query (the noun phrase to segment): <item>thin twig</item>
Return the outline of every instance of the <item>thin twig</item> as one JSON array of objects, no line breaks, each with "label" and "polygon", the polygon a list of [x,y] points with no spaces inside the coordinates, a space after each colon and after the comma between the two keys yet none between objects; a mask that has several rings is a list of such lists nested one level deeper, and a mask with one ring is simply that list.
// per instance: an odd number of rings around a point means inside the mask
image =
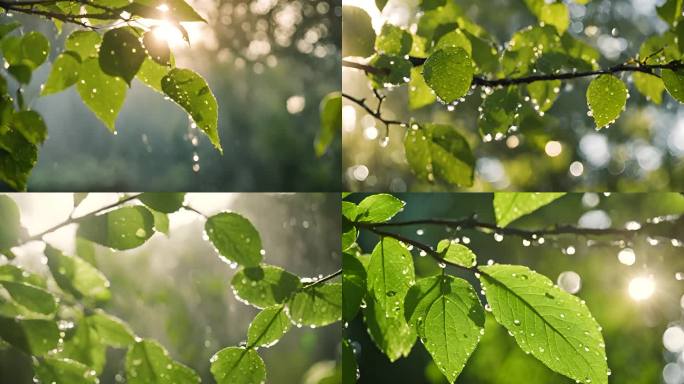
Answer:
[{"label": "thin twig", "polygon": [[374,110],[367,104],[365,99],[360,99],[350,95],[343,92],[342,95],[344,98],[349,100],[353,102],[365,110],[376,119],[381,122],[387,126],[394,125],[399,125],[406,126],[407,123],[400,121],[387,119],[382,116],[380,109],[380,104],[377,109],[378,110]]},{"label": "thin twig", "polygon": [[302,289],[306,289],[323,283],[336,277],[342,274],[342,270],[340,269],[333,273],[321,278],[307,284],[302,287]]}]

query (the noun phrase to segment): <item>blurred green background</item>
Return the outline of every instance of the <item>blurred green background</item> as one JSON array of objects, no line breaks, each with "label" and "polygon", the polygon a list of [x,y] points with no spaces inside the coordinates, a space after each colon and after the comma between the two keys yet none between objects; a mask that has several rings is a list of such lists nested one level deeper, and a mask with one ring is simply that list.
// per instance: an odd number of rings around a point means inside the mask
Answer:
[{"label": "blurred green background", "polygon": [[[673,384],[684,383],[684,362],[682,355],[684,340],[682,311],[684,288],[684,261],[680,244],[664,241],[652,246],[646,238],[637,238],[631,246],[635,255],[635,263],[628,265],[619,261],[617,256],[624,246],[611,243],[618,238],[604,237],[591,239],[569,235],[546,238],[543,245],[523,246],[520,237],[507,236],[500,242],[495,241],[492,234],[469,230],[447,232],[441,226],[415,226],[391,230],[433,246],[441,239],[467,237],[470,241],[469,246],[477,254],[479,263],[484,264],[490,259],[499,263],[526,265],[556,282],[562,271],[576,272],[581,277],[581,287],[577,295],[584,300],[603,329],[612,383],[660,383]],[[646,219],[662,215],[684,213],[684,197],[679,194],[612,194],[608,196],[589,193],[567,195],[534,213],[510,224],[510,227],[536,229],[562,224],[624,228],[629,220],[644,223]],[[573,382],[554,373],[531,356],[524,354],[504,328],[496,323],[492,315],[488,313],[485,334],[456,383],[499,384],[510,383],[549,384]],[[447,383],[420,342],[415,344],[410,355],[391,364],[369,338],[360,315],[344,330],[355,346],[360,372],[360,383]],[[480,221],[493,222],[492,194],[396,194],[407,206],[392,221],[432,218],[464,218],[476,213]],[[651,276],[656,288],[649,298],[638,302],[629,294],[629,285],[633,278]],[[433,275],[441,271],[431,257],[421,257],[413,250],[417,277]],[[363,230],[359,242],[365,253],[369,253],[379,238]],[[447,272],[462,277],[479,287],[472,275],[447,266]],[[674,229],[680,239],[684,238],[684,230],[679,223]],[[670,327],[675,330],[664,339],[664,332]],[[361,195],[353,194],[351,200],[361,200]],[[587,240],[597,240],[592,246]],[[420,228],[425,232],[418,236]]]},{"label": "blurred green background", "polygon": [[[45,64],[37,71],[31,84],[25,91],[27,103],[42,114],[47,122],[49,137],[39,152],[39,160],[29,180],[29,191],[340,191],[340,144],[338,139],[320,160],[314,155],[313,142],[319,127],[319,103],[326,93],[340,90],[340,0],[195,0],[190,2],[209,23],[187,23],[191,47],[177,41],[173,46],[177,66],[193,69],[205,77],[219,104],[219,132],[224,150],[223,157],[216,151],[202,133],[189,127],[187,115],[177,106],[137,81],[133,85],[117,121],[118,135],[112,135],[83,104],[74,89],[42,98],[37,97],[51,66]],[[51,61],[71,29],[58,36],[53,24],[33,18],[14,15],[25,22],[24,30],[37,29],[52,39]]]},{"label": "blurred green background", "polygon": [[[203,240],[204,220],[194,213],[183,211],[170,215],[171,233],[168,239],[159,233],[138,249],[124,252],[114,252],[98,246],[97,266],[111,282],[112,300],[103,307],[108,312],[128,322],[139,337],[156,339],[168,349],[172,357],[196,370],[201,375],[203,383],[215,383],[209,371],[211,355],[224,347],[237,345],[245,340],[248,325],[259,310],[236,300],[230,287],[230,280],[235,271],[221,261],[208,241]],[[265,251],[264,262],[280,266],[302,277],[326,275],[340,269],[340,251],[339,194],[188,194],[185,202],[208,215],[230,209],[247,217],[259,231]],[[293,327],[274,347],[258,349],[266,365],[268,383],[317,383],[334,369],[338,354],[341,327],[339,323],[315,329]],[[22,212],[22,223],[32,233],[63,220],[70,210],[71,194],[13,194],[12,198],[18,203]],[[15,384],[32,384],[30,358],[12,349],[0,350],[0,383]],[[107,363],[100,383],[104,384],[125,382],[123,350],[109,349]],[[30,243],[18,249],[17,263],[31,271],[47,273],[47,266],[41,264],[42,247],[40,243]],[[73,254],[75,228],[71,225],[47,237],[50,243]],[[113,198],[116,202],[117,195],[92,194],[83,202]],[[98,202],[95,207],[107,205]]]},{"label": "blurred green background", "polygon": [[[513,190],[530,191],[671,191],[684,189],[684,110],[670,95],[665,95],[662,106],[653,104],[635,90],[629,75],[620,75],[628,83],[630,94],[626,110],[614,125],[597,133],[592,118],[588,116],[585,96],[589,78],[565,82],[557,102],[537,123],[522,125],[515,139],[484,143],[477,130],[478,108],[481,102],[478,90],[452,111],[438,103],[412,112],[408,110],[407,85],[389,91],[383,110],[385,118],[407,121],[412,117],[419,121],[429,121],[452,124],[468,139],[477,159],[475,184],[469,191]],[[457,187],[440,184],[433,185],[415,178],[406,164],[403,145],[404,129],[397,126],[390,127],[389,146],[379,146],[385,134],[385,127],[353,104],[345,101],[343,109],[343,178],[346,189],[356,191],[431,191],[453,190]],[[668,25],[656,16],[655,10],[664,0],[592,0],[585,6],[569,1],[571,24],[567,32],[597,48],[602,55],[601,67],[608,67],[635,57],[644,39],[665,32]],[[484,27],[495,37],[498,45],[505,44],[516,31],[537,22],[522,0],[447,0],[456,3],[467,17]],[[374,26],[378,31],[384,21],[409,27],[416,21],[418,0],[390,0],[381,15],[372,1],[344,0],[344,5],[350,4],[362,6],[372,14]],[[365,97],[374,108],[375,101],[363,71],[343,68],[343,91],[359,98]],[[351,27],[348,35],[345,31],[345,43],[354,41],[346,36],[356,36],[360,41],[373,42],[374,35]],[[574,175],[569,169],[574,162]]]}]

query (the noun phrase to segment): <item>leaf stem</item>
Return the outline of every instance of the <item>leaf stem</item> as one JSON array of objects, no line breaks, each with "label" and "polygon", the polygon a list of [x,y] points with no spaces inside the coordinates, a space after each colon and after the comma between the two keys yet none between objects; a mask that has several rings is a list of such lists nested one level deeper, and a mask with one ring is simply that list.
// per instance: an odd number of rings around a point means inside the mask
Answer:
[{"label": "leaf stem", "polygon": [[315,281],[309,283],[303,286],[301,289],[305,289],[318,285],[335,278],[336,277],[342,274],[342,269],[341,269]]}]

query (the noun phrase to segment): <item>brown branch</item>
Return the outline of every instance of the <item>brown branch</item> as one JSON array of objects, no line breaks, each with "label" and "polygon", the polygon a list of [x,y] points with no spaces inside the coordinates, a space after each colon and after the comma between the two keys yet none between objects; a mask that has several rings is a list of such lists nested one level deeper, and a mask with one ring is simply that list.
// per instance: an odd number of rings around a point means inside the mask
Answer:
[{"label": "brown branch", "polygon": [[378,107],[374,110],[367,104],[365,99],[360,99],[350,95],[343,92],[342,95],[344,98],[349,100],[353,102],[362,108],[376,119],[386,125],[386,126],[395,125],[407,126],[408,124],[404,122],[396,120],[392,120],[382,117],[381,110],[382,100],[383,102],[384,98],[379,98],[379,102]]}]

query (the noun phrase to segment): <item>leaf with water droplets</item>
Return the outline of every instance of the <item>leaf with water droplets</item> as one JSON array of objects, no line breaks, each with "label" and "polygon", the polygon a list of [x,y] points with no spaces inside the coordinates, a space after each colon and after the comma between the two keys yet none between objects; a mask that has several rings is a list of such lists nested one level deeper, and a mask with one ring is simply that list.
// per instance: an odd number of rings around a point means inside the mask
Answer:
[{"label": "leaf with water droplets", "polygon": [[472,82],[474,71],[474,67],[469,55],[462,47],[453,48],[447,47],[433,53],[426,61],[423,66],[423,75],[427,83],[444,102],[451,103],[465,96],[469,90]]},{"label": "leaf with water droplets", "polygon": [[323,156],[334,139],[336,137],[340,134],[342,123],[342,116],[341,112],[342,108],[342,102],[341,93],[337,92],[333,92],[326,95],[320,103],[320,128],[316,136],[314,143],[314,147],[317,157]]},{"label": "leaf with water droplets", "polygon": [[591,81],[586,94],[587,102],[598,129],[605,127],[614,122],[619,116],[625,107],[628,96],[628,92],[624,83],[618,78],[612,75],[601,75]]},{"label": "leaf with water droplets", "polygon": [[162,80],[170,71],[172,67],[163,66],[155,62],[149,57],[147,57],[136,75],[136,78],[149,87],[157,92],[164,94],[162,87]]},{"label": "leaf with water droplets", "polygon": [[206,233],[212,243],[216,248],[221,257],[230,263],[235,263],[247,267],[253,267],[258,266],[262,259],[262,245],[260,236],[258,232],[248,219],[236,213],[228,212],[222,212],[207,219],[205,226]]},{"label": "leaf with water droplets", "polygon": [[389,194],[375,194],[367,197],[358,204],[357,210],[356,221],[363,223],[381,223],[389,220],[402,210],[405,204],[404,202]]},{"label": "leaf with water droplets", "polygon": [[291,296],[291,294],[301,287],[301,282],[299,278],[293,274],[279,267],[270,265],[263,264],[259,266],[250,268],[242,268],[236,272],[231,281],[231,285],[236,296],[241,300],[258,308],[264,308],[276,305],[282,303]]},{"label": "leaf with water droplets", "polygon": [[656,104],[661,104],[662,100],[662,94],[665,89],[665,86],[662,79],[656,76],[650,74],[639,72],[635,72],[632,76],[636,89],[641,93],[649,100]]},{"label": "leaf with water droplets", "polygon": [[554,26],[557,30],[559,35],[563,35],[567,29],[570,21],[568,8],[566,4],[560,3],[548,3],[544,0],[525,0],[525,2],[532,13],[537,17],[540,22]]},{"label": "leaf with water droplets", "polygon": [[126,84],[121,78],[109,76],[101,70],[99,63],[97,58],[88,58],[82,63],[80,71],[80,79],[77,84],[77,90],[84,103],[111,131],[115,131],[115,121],[118,114],[123,105],[126,96],[127,88]]},{"label": "leaf with water droplets", "polygon": [[358,230],[355,225],[358,208],[357,204],[347,201],[343,201],[342,204],[342,251],[346,251],[355,244],[358,234]]},{"label": "leaf with water droplets", "polygon": [[85,298],[97,301],[105,301],[110,299],[109,282],[103,274],[89,263],[76,256],[69,256],[47,244],[45,251],[49,268],[55,280],[61,289],[74,295],[77,299],[81,299]]},{"label": "leaf with water droplets", "polygon": [[498,226],[503,227],[523,216],[531,213],[544,206],[565,195],[565,193],[543,193],[521,192],[517,193],[509,192],[500,192],[494,194],[493,205]]},{"label": "leaf with water droplets", "polygon": [[409,108],[413,110],[432,104],[436,101],[436,97],[425,81],[422,74],[422,67],[411,67],[410,79],[408,87],[409,91]]},{"label": "leaf with water droplets", "polygon": [[139,200],[148,207],[156,211],[164,213],[172,213],[178,211],[183,205],[185,197],[185,193],[156,193],[148,192],[140,195]]},{"label": "leaf with water droplets", "polygon": [[511,333],[522,350],[533,355],[552,370],[583,383],[608,384],[608,369],[606,361],[605,347],[599,325],[593,317],[584,302],[554,285],[548,278],[523,266],[509,265],[480,266],[481,271],[480,280],[485,290],[487,300],[497,321]]},{"label": "leaf with water droplets", "polygon": [[428,278],[431,284],[436,286],[438,293],[434,300],[422,315],[423,319],[421,337],[423,343],[435,362],[440,371],[446,376],[449,382],[454,382],[464,367],[468,359],[478,344],[485,321],[484,311],[475,291],[467,281],[445,275]]},{"label": "leaf with water droplets", "polygon": [[411,62],[406,59],[402,56],[397,56],[381,54],[376,54],[369,60],[369,65],[377,69],[378,70],[368,74],[368,76],[374,89],[379,89],[399,85],[409,81],[410,73],[412,66]]},{"label": "leaf with water droplets", "polygon": [[366,300],[366,307],[363,308],[364,320],[368,328],[368,332],[375,345],[393,362],[402,357],[408,356],[415,342],[416,336],[415,332],[406,322],[403,316],[387,316],[387,310],[378,303],[375,298],[369,296]]},{"label": "leaf with water droplets", "polygon": [[156,29],[153,28],[145,33],[142,40],[144,46],[147,52],[147,54],[152,60],[161,65],[166,66],[172,65],[172,55],[168,43],[165,39],[160,39],[156,34]]},{"label": "leaf with water droplets", "polygon": [[352,254],[345,252],[343,254],[342,267],[343,273],[342,277],[343,317],[343,321],[350,321],[355,318],[360,308],[361,303],[365,295],[367,275],[363,264]]},{"label": "leaf with water droplets", "polygon": [[553,80],[549,81],[538,81],[527,85],[527,91],[533,104],[538,111],[545,112],[551,108],[558,97],[560,91],[561,81],[559,80]]},{"label": "leaf with water droplets", "polygon": [[674,71],[668,69],[664,69],[661,71],[661,75],[663,83],[668,92],[674,98],[681,103],[684,103],[684,71],[680,70]]},{"label": "leaf with water droplets", "polygon": [[77,233],[78,236],[104,246],[119,250],[125,250],[135,248],[146,242],[154,233],[153,227],[154,223],[154,217],[147,208],[140,206],[133,207],[124,207],[102,214],[95,216],[89,216],[79,222],[79,227]]},{"label": "leaf with water droplets", "polygon": [[475,160],[469,145],[466,140],[453,126],[429,123],[421,126],[415,125],[407,131],[404,143],[408,164],[417,177],[431,182],[438,178],[455,185],[467,187],[472,186],[473,182]]},{"label": "leaf with water droplets", "polygon": [[0,338],[8,343],[30,355],[40,356],[45,354],[57,347],[59,342],[60,336],[58,327],[55,321],[51,320],[35,319],[13,319],[0,316]]},{"label": "leaf with water droplets", "polygon": [[339,283],[325,283],[305,287],[296,292],[286,303],[286,307],[288,315],[294,324],[298,326],[307,325],[305,326],[318,327],[328,325],[341,320],[342,316],[342,285]]},{"label": "leaf with water droplets", "polygon": [[[134,14],[145,18],[166,20],[171,19],[175,21],[192,22],[207,22],[195,10],[195,9],[184,0],[135,0],[130,2],[129,11]],[[162,5],[166,5],[165,11],[159,8]]]},{"label": "leaf with water droplets", "polygon": [[100,45],[102,41],[100,34],[94,31],[84,30],[78,30],[71,33],[67,38],[65,42],[65,51],[69,51],[74,52],[79,55],[82,62],[88,58],[97,56]]},{"label": "leaf with water droplets", "polygon": [[106,362],[106,352],[107,346],[100,338],[96,329],[92,325],[90,316],[79,316],[71,328],[66,329],[64,333],[64,341],[58,355],[59,357],[72,359],[84,364],[97,372],[98,374],[102,372]]},{"label": "leaf with water droplets", "polygon": [[380,32],[375,39],[375,49],[378,53],[397,56],[403,56],[409,53],[412,45],[412,37],[408,32],[397,26],[387,23],[382,26],[382,27]]},{"label": "leaf with water droplets", "polygon": [[139,37],[140,30],[129,27],[122,27],[108,30],[104,35],[99,52],[99,63],[103,72],[111,76],[116,76],[125,80],[129,85],[141,66],[146,56],[146,54]]},{"label": "leaf with water droplets", "polygon": [[469,268],[476,264],[476,255],[466,246],[462,244],[453,242],[447,239],[442,239],[437,246],[437,251],[444,260],[464,267]]},{"label": "leaf with water droplets", "polygon": [[89,326],[94,329],[97,335],[103,343],[114,347],[123,348],[127,347],[135,342],[135,335],[128,325],[120,319],[107,313],[100,309],[96,309],[93,314],[87,317]]},{"label": "leaf with water droplets", "polygon": [[2,224],[0,227],[0,250],[8,249],[18,244],[21,231],[20,216],[20,211],[13,199],[5,195],[0,195],[0,217],[2,217]]},{"label": "leaf with water droplets", "polygon": [[266,308],[256,315],[249,327],[247,337],[247,344],[249,348],[260,347],[269,347],[273,345],[290,329],[291,325],[290,319],[285,312],[285,307],[281,304],[272,307]]},{"label": "leaf with water droplets", "polygon": [[353,384],[357,382],[358,376],[358,366],[355,357],[353,348],[349,341],[343,338],[342,343],[342,384]]},{"label": "leaf with water droplets", "polygon": [[218,384],[261,384],[265,382],[266,378],[266,372],[264,362],[255,350],[237,347],[229,347],[219,351],[210,359],[211,363],[211,372]]},{"label": "leaf with water droplets", "polygon": [[57,358],[49,356],[39,360],[34,358],[33,363],[35,377],[42,383],[52,383],[56,384],[67,383],[90,384],[97,384],[99,381],[96,372],[87,366],[75,360],[63,358]]},{"label": "leaf with water droplets", "polygon": [[146,339],[137,342],[131,347],[126,355],[126,373],[127,383],[132,384],[154,384],[159,383],[192,384],[201,382],[200,378],[193,370],[186,366],[171,359],[167,351],[158,343],[152,340]]},{"label": "leaf with water droplets", "polygon": [[13,302],[26,309],[32,312],[47,315],[54,313],[57,309],[57,303],[56,299],[51,293],[44,289],[27,283],[10,281],[4,280],[0,280],[0,286],[6,291]]},{"label": "leaf with water droplets", "polygon": [[517,86],[511,86],[493,91],[490,95],[486,96],[482,104],[480,117],[478,121],[479,130],[482,136],[488,138],[488,141],[499,136],[507,133],[511,126],[518,124],[519,112],[521,105],[521,99],[520,92]]},{"label": "leaf with water droplets", "polygon": [[77,53],[66,51],[62,53],[54,60],[50,74],[41,92],[41,96],[43,96],[59,92],[68,88],[77,82],[79,77],[79,71],[81,64],[81,60]]},{"label": "leaf with water droplets", "polygon": [[161,85],[165,94],[183,108],[192,118],[194,122],[209,138],[215,148],[222,152],[220,141],[218,134],[218,108],[216,99],[206,82],[200,75],[188,69],[173,68],[162,80]]}]

